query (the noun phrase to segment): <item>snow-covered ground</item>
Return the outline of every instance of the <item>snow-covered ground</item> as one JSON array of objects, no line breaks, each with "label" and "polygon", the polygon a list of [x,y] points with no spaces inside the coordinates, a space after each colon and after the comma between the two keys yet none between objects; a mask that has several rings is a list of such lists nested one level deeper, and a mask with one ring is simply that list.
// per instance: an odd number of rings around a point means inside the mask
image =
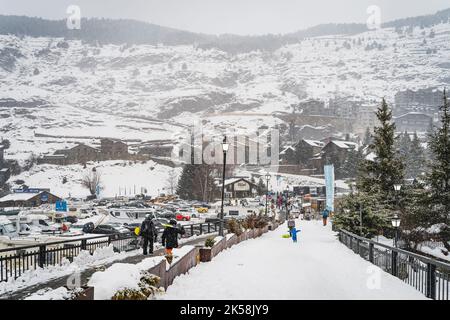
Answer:
[{"label": "snow-covered ground", "polygon": [[201,264],[190,270],[188,274],[179,276],[167,290],[164,299],[186,299],[193,300],[216,299],[338,299],[426,299],[423,295],[405,283],[359,257],[338,241],[329,226],[324,228],[318,221],[296,221],[300,229],[298,243],[293,243],[291,239],[281,238],[287,232],[285,225],[256,239],[246,241],[221,253],[210,262]]},{"label": "snow-covered ground", "polygon": [[141,254],[141,250],[134,250],[127,252],[118,253],[113,251],[113,246],[102,248],[98,248],[91,256],[88,251],[82,251],[79,255],[74,258],[72,264],[68,259],[64,259],[61,265],[51,266],[26,271],[21,276],[16,279],[12,278],[7,282],[0,282],[0,296],[34,285],[52,280],[60,277],[67,276],[69,281],[70,275],[75,275],[89,268],[106,264],[114,261]]},{"label": "snow-covered ground", "polygon": [[[61,197],[85,197],[89,195],[88,190],[82,186],[81,181],[85,175],[90,173],[94,167],[101,175],[101,188],[100,197],[113,197],[125,194],[129,196],[137,194],[141,194],[142,188],[146,189],[149,195],[155,196],[164,191],[168,186],[168,177],[171,170],[177,175],[181,172],[181,168],[172,168],[158,164],[152,161],[134,163],[129,161],[116,160],[118,161],[89,162],[85,168],[81,165],[76,165],[60,166],[47,164],[34,166],[30,171],[24,172],[17,176],[11,178],[12,182],[19,180],[24,180],[29,187],[33,187],[50,188],[51,192]],[[63,183],[63,178],[67,178],[67,182]]]}]

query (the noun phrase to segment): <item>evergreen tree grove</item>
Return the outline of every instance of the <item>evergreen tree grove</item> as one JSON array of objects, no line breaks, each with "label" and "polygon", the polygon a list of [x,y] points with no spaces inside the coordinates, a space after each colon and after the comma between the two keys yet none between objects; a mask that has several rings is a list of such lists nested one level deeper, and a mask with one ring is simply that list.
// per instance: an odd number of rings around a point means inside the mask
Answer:
[{"label": "evergreen tree grove", "polygon": [[373,141],[369,146],[369,150],[375,152],[375,157],[373,161],[367,160],[363,161],[359,171],[359,175],[357,181],[357,187],[359,191],[374,194],[378,194],[380,200],[384,203],[394,200],[394,185],[403,181],[404,177],[404,164],[398,156],[394,147],[395,137],[395,125],[392,121],[392,113],[384,98],[381,105],[378,109],[376,115],[381,125],[374,128]]},{"label": "evergreen tree grove", "polygon": [[450,207],[450,115],[449,104],[446,92],[444,89],[443,100],[443,104],[440,108],[440,113],[441,127],[430,134],[428,143],[432,158],[429,164],[429,171],[426,178],[426,182],[429,187],[427,194],[426,202],[430,210],[427,219],[430,225],[438,226],[440,240],[443,242],[447,250],[450,250],[450,229],[449,225]]}]

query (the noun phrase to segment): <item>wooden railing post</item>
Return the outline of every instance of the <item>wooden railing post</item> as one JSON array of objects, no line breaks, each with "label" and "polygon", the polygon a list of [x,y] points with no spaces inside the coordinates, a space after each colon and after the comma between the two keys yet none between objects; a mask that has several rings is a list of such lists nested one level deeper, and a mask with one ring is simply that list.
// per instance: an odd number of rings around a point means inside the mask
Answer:
[{"label": "wooden railing post", "polygon": [[190,227],[191,231],[191,236],[195,235],[194,234],[194,226],[192,223]]},{"label": "wooden railing post", "polygon": [[369,243],[369,261],[372,263],[374,263],[374,245],[373,243]]},{"label": "wooden railing post", "polygon": [[81,250],[86,250],[87,246],[87,241],[86,239],[82,239],[81,242]]},{"label": "wooden railing post", "polygon": [[427,268],[426,289],[426,296],[431,299],[435,300],[436,298],[436,267],[435,265],[431,263],[427,263]]},{"label": "wooden railing post", "polygon": [[[203,234],[202,222],[201,224],[200,222],[200,235]],[[209,226],[209,223],[208,224]]]},{"label": "wooden railing post", "polygon": [[398,253],[396,251],[392,250],[391,253],[391,274],[395,276],[399,275],[398,274],[397,269],[397,261]]},{"label": "wooden railing post", "polygon": [[45,245],[41,245],[39,246],[39,250],[38,263],[39,267],[44,268],[46,261],[46,247]]}]

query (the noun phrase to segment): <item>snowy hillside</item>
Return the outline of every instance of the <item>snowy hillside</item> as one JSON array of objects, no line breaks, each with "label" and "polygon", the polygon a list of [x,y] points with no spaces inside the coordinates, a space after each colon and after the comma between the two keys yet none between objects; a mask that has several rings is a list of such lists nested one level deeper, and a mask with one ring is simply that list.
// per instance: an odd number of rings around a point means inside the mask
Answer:
[{"label": "snowy hillside", "polygon": [[383,95],[390,103],[398,90],[448,86],[450,82],[450,22],[423,29],[417,27],[410,33],[389,28],[349,36],[343,35],[312,38],[284,46],[272,53],[256,51],[234,55],[214,49],[204,50],[191,46],[112,45],[94,46],[77,41],[58,38],[37,38],[0,35],[0,137],[11,140],[11,148],[6,151],[6,158],[24,160],[32,154],[43,155],[78,142],[91,143],[93,138],[107,137],[124,139],[131,147],[133,143],[161,139],[176,139],[190,125],[199,120],[208,128],[226,127],[244,131],[253,130],[262,125],[273,125],[282,121],[274,115],[280,112],[292,112],[292,106],[307,98],[329,99],[337,96],[350,97],[375,107]]}]

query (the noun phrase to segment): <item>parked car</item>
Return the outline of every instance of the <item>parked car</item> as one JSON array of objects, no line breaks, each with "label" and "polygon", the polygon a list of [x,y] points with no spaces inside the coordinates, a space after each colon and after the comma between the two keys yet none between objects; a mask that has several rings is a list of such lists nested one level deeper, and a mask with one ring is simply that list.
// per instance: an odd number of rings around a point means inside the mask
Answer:
[{"label": "parked car", "polygon": [[208,208],[204,207],[197,207],[196,209],[198,213],[206,213],[208,212]]},{"label": "parked car", "polygon": [[176,214],[170,211],[157,211],[156,213],[156,217],[159,218],[172,219],[176,219]]},{"label": "parked car", "polygon": [[110,225],[105,224],[97,226],[95,229],[93,229],[91,233],[96,234],[118,234],[118,238],[124,237],[130,234],[130,230],[126,228],[119,224],[112,224]]},{"label": "parked car", "polygon": [[179,211],[176,215],[176,220],[179,221],[190,221],[191,219],[191,215],[184,213],[186,212],[181,212]]},{"label": "parked car", "polygon": [[[188,207],[181,207],[183,208],[179,208],[176,213],[177,215],[180,214],[184,216],[188,216],[191,218],[197,218],[198,216],[198,212],[194,208]],[[188,220],[190,220],[189,218]]]}]

